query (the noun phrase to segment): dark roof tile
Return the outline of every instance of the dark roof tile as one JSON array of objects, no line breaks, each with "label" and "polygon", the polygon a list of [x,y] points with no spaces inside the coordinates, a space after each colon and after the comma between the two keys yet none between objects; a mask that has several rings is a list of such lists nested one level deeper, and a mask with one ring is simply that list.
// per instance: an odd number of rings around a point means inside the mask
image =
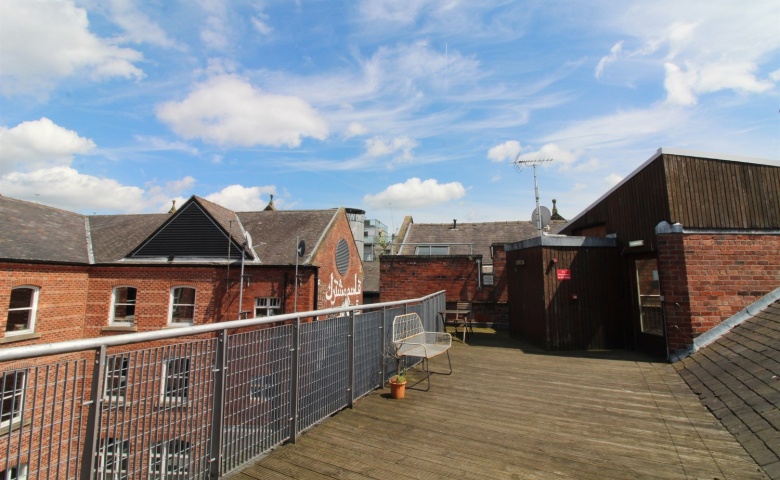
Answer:
[{"label": "dark roof tile", "polygon": [[2,230],[0,237],[0,258],[12,260],[47,261],[51,262],[84,263],[89,262],[85,217],[82,215],[35,203],[0,196],[0,223]]}]

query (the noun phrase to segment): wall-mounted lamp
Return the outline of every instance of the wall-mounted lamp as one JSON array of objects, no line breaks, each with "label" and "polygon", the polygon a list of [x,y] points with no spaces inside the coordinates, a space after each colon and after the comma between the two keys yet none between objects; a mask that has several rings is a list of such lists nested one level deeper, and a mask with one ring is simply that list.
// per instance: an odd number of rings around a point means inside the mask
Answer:
[{"label": "wall-mounted lamp", "polygon": [[556,257],[552,258],[551,261],[552,263],[556,263],[558,262],[558,258]]},{"label": "wall-mounted lamp", "polygon": [[516,266],[524,266],[525,264],[525,263],[524,259],[520,259],[515,262],[516,264]]},{"label": "wall-mounted lamp", "polygon": [[639,247],[644,246],[644,240],[636,240],[632,241],[629,241],[627,246],[632,248],[635,247]]}]

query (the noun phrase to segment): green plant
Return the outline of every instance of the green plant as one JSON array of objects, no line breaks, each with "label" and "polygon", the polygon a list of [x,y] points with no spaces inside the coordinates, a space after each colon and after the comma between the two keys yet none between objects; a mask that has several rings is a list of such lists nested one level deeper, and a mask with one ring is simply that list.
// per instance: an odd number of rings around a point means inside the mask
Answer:
[{"label": "green plant", "polygon": [[406,381],[406,368],[403,368],[400,373],[396,375],[392,380],[396,383],[405,383]]}]

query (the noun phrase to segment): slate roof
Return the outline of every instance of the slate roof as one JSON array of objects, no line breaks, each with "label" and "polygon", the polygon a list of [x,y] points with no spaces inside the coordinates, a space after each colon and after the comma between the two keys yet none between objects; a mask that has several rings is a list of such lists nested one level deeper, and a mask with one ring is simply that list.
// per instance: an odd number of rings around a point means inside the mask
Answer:
[{"label": "slate roof", "polygon": [[161,214],[111,215],[94,215],[88,217],[91,238],[95,263],[110,263],[118,261],[126,256],[143,241],[148,237],[167,220],[171,217],[171,213]]},{"label": "slate roof", "polygon": [[[511,243],[538,236],[538,229],[529,221],[507,221],[501,222],[467,223],[456,223],[453,229],[453,223],[443,224],[422,224],[412,223],[403,241],[404,245],[398,253],[402,255],[414,255],[416,244],[441,245],[450,245],[450,255],[483,255],[483,264],[493,264],[490,249],[491,244]],[[473,244],[473,248],[467,244]]]},{"label": "slate roof", "polygon": [[380,292],[380,261],[370,261],[368,262],[363,262],[363,274],[364,272],[363,289],[364,292]]},{"label": "slate roof", "polygon": [[74,263],[89,263],[89,258],[85,216],[35,203],[0,196],[0,223],[2,230],[0,237],[0,259]]},{"label": "slate roof", "polygon": [[305,241],[306,251],[303,257],[298,259],[299,264],[310,264],[315,251],[327,229],[341,209],[330,209],[328,210],[269,210],[257,212],[239,212],[237,215],[246,231],[250,234],[258,260],[263,264],[278,265],[294,265],[296,260],[297,239]]},{"label": "slate roof", "polygon": [[694,392],[698,394],[703,405],[707,407],[735,437],[771,478],[780,478],[780,298],[763,310],[733,328],[718,339],[675,365],[678,371]]}]

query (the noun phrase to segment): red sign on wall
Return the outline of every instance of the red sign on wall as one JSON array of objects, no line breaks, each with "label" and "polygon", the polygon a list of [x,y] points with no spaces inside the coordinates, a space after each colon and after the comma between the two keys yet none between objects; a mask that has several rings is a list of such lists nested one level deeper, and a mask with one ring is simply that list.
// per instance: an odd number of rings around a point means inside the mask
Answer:
[{"label": "red sign on wall", "polygon": [[571,273],[570,269],[558,269],[557,272],[557,279],[560,280],[570,280],[571,278]]}]

